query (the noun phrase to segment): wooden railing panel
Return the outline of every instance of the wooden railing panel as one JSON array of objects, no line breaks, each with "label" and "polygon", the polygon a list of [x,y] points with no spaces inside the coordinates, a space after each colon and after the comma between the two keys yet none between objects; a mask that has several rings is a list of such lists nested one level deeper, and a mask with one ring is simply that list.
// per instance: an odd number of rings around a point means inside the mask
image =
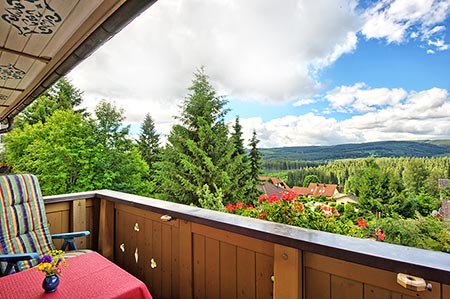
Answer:
[{"label": "wooden railing panel", "polygon": [[256,298],[256,288],[255,284],[256,280],[256,273],[255,256],[256,252],[244,248],[238,247],[237,250],[237,294],[236,298],[241,299],[247,299]]},{"label": "wooden railing panel", "polygon": [[330,282],[330,274],[326,272],[320,271],[307,267],[304,270],[304,293],[306,299],[329,299],[331,295]]},{"label": "wooden railing panel", "polygon": [[220,280],[221,284],[220,291],[220,298],[232,298],[236,296],[237,290],[237,262],[236,258],[237,254],[237,246],[229,244],[225,242],[220,242],[220,260],[225,262],[221,264],[220,271]]},{"label": "wooden railing panel", "polygon": [[[180,245],[179,221],[164,222],[160,219],[161,215],[120,204],[115,204],[115,243],[114,250],[116,263],[140,279],[144,281],[156,298],[175,298],[179,296],[180,281],[179,276]],[[154,263],[152,267],[152,259]]]},{"label": "wooden railing panel", "polygon": [[[359,295],[361,288],[370,290],[370,286],[374,286],[385,290],[394,297],[402,296],[403,299],[409,296],[416,298],[436,299],[441,298],[441,284],[431,281],[427,282],[432,284],[432,292],[427,291],[415,292],[402,287],[397,282],[397,273],[387,271],[361,265],[319,255],[314,253],[304,252],[304,258],[306,277],[306,286],[307,294],[317,287],[325,288],[328,284],[330,288],[331,299],[343,292],[352,292]],[[363,292],[364,296],[360,298],[374,298],[372,293]],[[352,298],[357,295],[348,295],[348,298]],[[318,298],[314,297],[306,296],[306,298]],[[326,274],[317,274],[318,271]]]},{"label": "wooden railing panel", "polygon": [[272,276],[274,275],[274,257],[258,253],[256,253],[256,298],[267,299],[273,298],[274,293],[273,288]]},{"label": "wooden railing panel", "polygon": [[[68,232],[70,231],[69,227],[69,223],[70,203],[64,202],[63,203],[49,204],[45,205],[47,218],[49,229],[52,234]],[[62,246],[63,240],[54,240],[55,247],[59,249]]]},{"label": "wooden railing panel", "polygon": [[331,286],[330,284],[331,292],[331,299],[345,299],[349,298],[356,299],[363,299],[364,295],[363,290],[363,283],[348,279],[333,275],[331,277]]},{"label": "wooden railing panel", "polygon": [[[424,251],[423,259],[420,251],[410,249],[406,252],[403,248],[376,242],[369,243],[368,252],[357,250],[366,248],[365,240],[354,239],[249,219],[226,214],[109,191],[98,191],[107,195],[96,197],[90,193],[71,194],[67,200],[60,196],[50,198],[46,205],[51,231],[55,233],[67,231],[76,226],[75,221],[85,222],[84,226],[91,231],[91,237],[86,240],[86,245],[110,258],[127,271],[144,281],[155,298],[284,298],[288,299],[307,298],[360,298],[367,299],[380,298],[409,299],[413,298],[442,299],[450,298],[446,263],[448,255]],[[413,275],[423,275],[433,287],[433,291],[413,292],[402,287],[396,283],[396,272],[403,270]],[[172,214],[173,218],[160,218],[164,214]],[[125,248],[125,253],[120,249],[122,242]],[[152,267],[152,260],[156,261],[156,267]],[[384,253],[390,257],[383,259]]]},{"label": "wooden railing panel", "polygon": [[294,248],[279,245],[275,244],[274,247],[274,299],[291,298],[302,298],[302,270],[301,251]]},{"label": "wooden railing panel", "polygon": [[205,253],[206,251],[205,260],[205,269],[208,269],[206,274],[205,281],[206,298],[220,298],[220,241],[210,238],[205,238]]},{"label": "wooden railing panel", "polygon": [[[95,221],[96,209],[94,201],[92,200],[81,199],[76,201],[45,204],[47,218],[49,225],[49,229],[52,234],[84,230],[88,230],[91,232],[91,236],[76,239],[77,248],[82,249],[87,248],[96,249],[96,241],[98,234],[97,226]],[[62,245],[63,240],[54,240],[55,247],[59,249]]]}]

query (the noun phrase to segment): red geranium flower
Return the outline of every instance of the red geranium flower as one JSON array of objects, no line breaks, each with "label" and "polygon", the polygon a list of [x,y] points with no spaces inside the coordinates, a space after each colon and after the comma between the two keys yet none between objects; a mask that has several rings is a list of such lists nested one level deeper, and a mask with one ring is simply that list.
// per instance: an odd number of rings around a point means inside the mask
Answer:
[{"label": "red geranium flower", "polygon": [[376,233],[377,238],[381,241],[383,241],[385,239],[385,235],[382,229],[380,228],[379,227]]},{"label": "red geranium flower", "polygon": [[279,201],[278,195],[274,193],[273,195],[272,193],[268,199],[268,202],[271,203],[278,201]]},{"label": "red geranium flower", "polygon": [[233,206],[230,202],[229,204],[226,205],[226,211],[231,211],[235,210],[234,204]]},{"label": "red geranium flower", "polygon": [[258,202],[263,202],[267,200],[268,199],[268,195],[266,194],[264,194],[260,196],[259,195]]},{"label": "red geranium flower", "polygon": [[244,205],[244,203],[242,202],[237,202],[235,208],[238,209],[242,209]]},{"label": "red geranium flower", "polygon": [[361,218],[360,217],[357,221],[358,228],[359,227],[366,227],[368,226],[365,220]]}]

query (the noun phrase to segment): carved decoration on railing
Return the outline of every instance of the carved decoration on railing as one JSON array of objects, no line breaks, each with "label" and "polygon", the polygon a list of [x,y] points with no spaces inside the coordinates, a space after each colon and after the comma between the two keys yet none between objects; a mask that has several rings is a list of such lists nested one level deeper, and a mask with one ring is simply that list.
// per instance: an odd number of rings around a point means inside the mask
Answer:
[{"label": "carved decoration on railing", "polygon": [[137,232],[139,232],[140,228],[139,230],[139,224],[137,223],[135,223],[134,230]]},{"label": "carved decoration on railing", "polygon": [[139,257],[138,248],[135,249],[135,255],[134,253],[136,263],[138,263]]},{"label": "carved decoration on railing", "polygon": [[25,76],[25,72],[22,70],[10,64],[8,65],[0,65],[0,80],[15,79],[21,79]]},{"label": "carved decoration on railing", "polygon": [[61,16],[48,4],[46,0],[5,0],[10,6],[5,8],[6,13],[1,16],[2,19],[15,27],[19,31],[19,35],[25,36],[31,34],[51,34],[54,32],[53,27],[62,21]]},{"label": "carved decoration on railing", "polygon": [[9,97],[3,94],[0,94],[0,100],[6,101],[8,98]]},{"label": "carved decoration on railing", "polygon": [[150,266],[153,270],[154,269],[157,267],[157,264],[154,258],[152,258],[150,262]]},{"label": "carved decoration on railing", "polygon": [[125,244],[123,243],[118,247],[120,248],[122,252],[125,252]]}]

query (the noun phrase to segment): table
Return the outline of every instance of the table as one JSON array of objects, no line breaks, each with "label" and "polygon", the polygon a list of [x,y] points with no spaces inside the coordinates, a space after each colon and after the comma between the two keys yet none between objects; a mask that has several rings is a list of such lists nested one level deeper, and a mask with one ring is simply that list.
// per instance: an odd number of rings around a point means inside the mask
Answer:
[{"label": "table", "polygon": [[122,299],[126,298],[133,299],[153,299],[144,283],[105,258],[96,252],[90,252],[66,260],[68,266],[62,268],[62,275],[60,278],[60,283],[56,292],[48,294],[44,293],[42,286],[42,282],[45,276],[34,268],[25,271],[0,278],[0,299],[7,299],[62,298],[97,298],[102,299],[111,298]]}]

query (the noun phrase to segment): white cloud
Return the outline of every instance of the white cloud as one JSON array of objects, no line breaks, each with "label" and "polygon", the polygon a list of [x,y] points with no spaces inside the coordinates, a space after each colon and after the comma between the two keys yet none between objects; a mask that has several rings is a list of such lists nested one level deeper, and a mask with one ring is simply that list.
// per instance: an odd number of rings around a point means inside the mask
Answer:
[{"label": "white cloud", "polygon": [[311,97],[321,86],[310,70],[317,70],[331,64],[342,55],[353,50],[356,45],[356,32],[360,26],[360,20],[355,12],[356,0],[327,0],[307,1],[285,0],[282,5],[276,0],[209,0],[165,0],[157,2],[99,50],[76,68],[70,75],[75,85],[85,92],[87,98],[99,97],[128,102],[133,105],[133,109],[126,107],[128,121],[133,122],[141,121],[146,112],[150,112],[154,118],[169,121],[166,110],[161,111],[159,106],[166,105],[172,113],[175,103],[186,95],[195,69],[203,65],[218,93],[233,98],[266,102],[286,102],[301,97]]},{"label": "white cloud", "polygon": [[415,39],[419,38],[423,41],[427,41],[429,45],[436,46],[428,42],[433,38],[440,40],[445,30],[445,26],[437,24],[443,23],[450,13],[450,0],[384,0],[377,3],[366,10],[364,14],[366,21],[361,31],[365,38],[386,39],[389,44],[393,42],[400,43],[407,41],[408,37]]},{"label": "white cloud", "polygon": [[[261,147],[299,146],[316,145],[331,145],[335,144],[390,140],[409,140],[450,138],[450,95],[446,89],[433,88],[418,92],[412,91],[406,94],[405,99],[395,105],[389,105],[377,110],[362,113],[345,120],[340,121],[332,117],[319,116],[314,113],[296,116],[288,116],[264,122],[260,118],[240,119],[243,128],[244,134],[248,139],[251,133],[255,129],[261,142]],[[362,92],[370,92],[369,89]],[[366,86],[361,83],[361,87]],[[350,89],[355,89],[353,85]],[[341,89],[345,93],[345,89]]]},{"label": "white cloud", "polygon": [[294,103],[293,104],[294,107],[298,107],[311,104],[314,103],[315,103],[315,101],[311,99],[302,99],[300,100],[299,100]]},{"label": "white cloud", "polygon": [[374,111],[381,107],[398,105],[406,97],[407,93],[406,91],[400,88],[393,89],[383,88],[376,88],[372,89],[367,87],[364,83],[357,83],[352,86],[343,86],[337,87],[327,93],[325,97],[330,103],[333,108],[341,112],[363,112]]},{"label": "white cloud", "polygon": [[[389,42],[405,42],[409,39],[422,41],[429,54],[449,49],[443,37],[447,28],[442,24],[450,12],[450,0],[380,0],[365,11],[357,10],[358,0],[318,0],[312,1],[284,0],[282,4],[274,0],[163,0],[156,3],[73,71],[70,75],[75,85],[85,92],[85,105],[92,107],[101,99],[113,100],[126,110],[127,123],[136,125],[141,123],[148,112],[153,117],[158,131],[167,135],[178,111],[178,104],[187,94],[195,69],[203,65],[219,95],[225,95],[230,99],[277,103],[286,103],[297,100],[293,106],[312,104],[318,92],[323,92],[324,83],[319,80],[320,71],[332,65],[343,55],[354,52],[358,44],[358,33],[369,38],[385,39]],[[414,128],[421,133],[423,120],[397,122],[393,112],[410,115],[399,107],[419,107],[410,100],[422,98],[442,98],[438,91],[408,92],[402,89],[372,88],[362,83],[357,83],[352,86],[340,86],[325,94],[330,106],[302,116],[289,116],[264,123],[261,118],[242,119],[250,129],[257,128],[263,146],[323,144],[364,141],[383,137],[375,132],[388,132],[390,122],[405,132]],[[346,121],[338,120],[330,116],[335,110],[361,114]],[[449,105],[440,103],[431,115],[440,109]],[[382,133],[389,137],[405,137],[400,135]],[[422,127],[429,131],[428,124]],[[358,126],[366,129],[358,131]]]}]

